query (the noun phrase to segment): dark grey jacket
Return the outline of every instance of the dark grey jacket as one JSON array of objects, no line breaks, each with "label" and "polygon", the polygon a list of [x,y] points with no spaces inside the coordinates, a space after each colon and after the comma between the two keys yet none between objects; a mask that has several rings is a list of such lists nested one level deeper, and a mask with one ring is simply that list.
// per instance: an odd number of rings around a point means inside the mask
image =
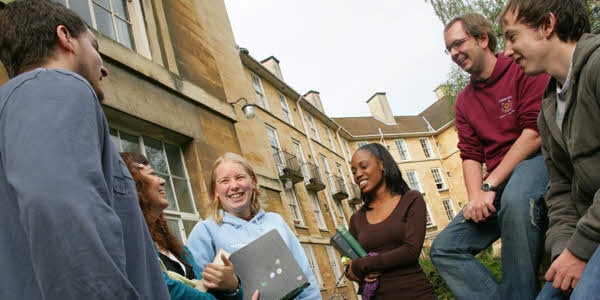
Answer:
[{"label": "dark grey jacket", "polygon": [[573,60],[572,73],[567,92],[567,108],[560,132],[555,120],[556,110],[556,80],[552,79],[547,87],[538,120],[538,125],[542,141],[542,147],[550,177],[550,187],[546,200],[549,207],[549,229],[547,233],[546,247],[554,259],[567,247],[574,255],[586,261],[592,256],[600,241],[600,48],[600,36],[586,34],[578,41]]},{"label": "dark grey jacket", "polygon": [[55,300],[76,299],[138,299],[165,300],[170,299],[154,248],[138,203],[134,181],[111,142],[107,122],[94,92],[87,81],[75,73],[56,69],[38,69],[18,76],[0,86],[0,299],[32,300],[37,299]]}]

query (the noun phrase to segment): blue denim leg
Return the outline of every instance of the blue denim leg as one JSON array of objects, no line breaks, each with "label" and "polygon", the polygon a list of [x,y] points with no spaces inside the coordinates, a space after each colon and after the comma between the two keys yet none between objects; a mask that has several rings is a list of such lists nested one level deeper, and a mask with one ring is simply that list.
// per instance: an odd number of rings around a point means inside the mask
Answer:
[{"label": "blue denim leg", "polygon": [[598,247],[591,258],[588,262],[580,279],[575,288],[571,297],[571,299],[577,300],[584,299],[596,299],[600,298],[600,247]]},{"label": "blue denim leg", "polygon": [[538,295],[536,299],[537,300],[567,300],[568,298],[560,289],[556,289],[553,287],[551,282],[547,282],[542,289]]},{"label": "blue denim leg", "polygon": [[503,278],[499,292],[503,299],[535,299],[536,293],[537,272],[543,249],[543,230],[542,225],[545,215],[542,197],[546,194],[549,176],[541,153],[529,159],[523,161],[516,167],[508,181],[501,196],[501,207],[498,213],[498,223],[501,232],[502,246],[501,254]]},{"label": "blue denim leg", "polygon": [[[457,299],[533,299],[536,293],[535,278],[541,252],[542,232],[540,224],[544,216],[542,197],[547,191],[548,174],[541,153],[520,163],[513,172],[510,178],[497,194],[494,204],[499,211],[481,223],[465,221],[461,211],[433,242],[430,254],[432,262]],[[473,256],[486,248],[502,236],[502,257],[503,283],[498,284],[495,277]]]},{"label": "blue denim leg", "polygon": [[496,279],[474,255],[489,247],[492,243],[501,236],[495,218],[478,224],[471,221],[465,221],[462,210],[435,239],[431,247],[430,256],[433,264],[456,298],[460,300],[481,299],[490,299],[491,294],[497,293],[498,283]]}]

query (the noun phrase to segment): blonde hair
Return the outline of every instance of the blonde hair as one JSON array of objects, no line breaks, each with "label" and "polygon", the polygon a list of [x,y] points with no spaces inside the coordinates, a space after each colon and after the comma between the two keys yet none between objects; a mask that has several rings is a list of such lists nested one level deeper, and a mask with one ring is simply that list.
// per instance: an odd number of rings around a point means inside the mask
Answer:
[{"label": "blonde hair", "polygon": [[223,215],[222,211],[224,210],[220,201],[216,195],[215,191],[216,185],[215,171],[223,162],[232,162],[237,163],[243,167],[252,180],[254,184],[253,194],[250,200],[250,211],[253,216],[258,213],[262,207],[262,204],[259,199],[261,192],[259,188],[256,175],[249,163],[241,156],[233,153],[227,152],[215,160],[211,172],[211,179],[209,191],[210,202],[208,207],[209,211],[209,214],[218,225],[222,224]]}]

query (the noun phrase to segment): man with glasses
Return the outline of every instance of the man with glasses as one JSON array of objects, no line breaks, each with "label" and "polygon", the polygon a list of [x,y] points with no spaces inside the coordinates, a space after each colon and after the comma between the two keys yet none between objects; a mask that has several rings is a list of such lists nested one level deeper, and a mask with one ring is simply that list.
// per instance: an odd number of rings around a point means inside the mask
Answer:
[{"label": "man with glasses", "polygon": [[[444,32],[446,51],[454,62],[471,75],[471,81],[457,97],[455,123],[458,133],[460,154],[463,161],[463,171],[469,202],[463,209],[437,237],[432,245],[430,256],[435,267],[458,299],[534,299],[536,292],[536,276],[543,233],[543,197],[547,190],[548,176],[540,150],[540,139],[536,122],[544,89],[550,77],[544,75],[529,77],[520,70],[518,65],[501,53],[495,54],[496,40],[491,23],[479,14],[471,13],[453,19],[446,25]],[[473,256],[488,248],[500,237],[502,241],[502,266],[503,278],[501,283]],[[483,163],[486,167],[487,175],[483,175]]]}]

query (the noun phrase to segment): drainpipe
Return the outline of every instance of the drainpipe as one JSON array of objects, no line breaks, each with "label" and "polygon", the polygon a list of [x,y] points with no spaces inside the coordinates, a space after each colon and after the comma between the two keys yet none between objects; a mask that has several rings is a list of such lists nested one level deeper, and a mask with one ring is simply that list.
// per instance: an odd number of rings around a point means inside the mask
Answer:
[{"label": "drainpipe", "polygon": [[[460,206],[458,206],[458,200],[455,194],[455,192],[450,178],[448,177],[448,173],[441,155],[441,151],[440,153],[439,148],[437,145],[437,142],[434,135],[432,133],[432,139],[434,143],[434,146],[438,155],[440,162],[441,165],[444,173],[448,179],[448,183],[451,194],[458,207],[459,208],[454,210],[460,211]],[[422,117],[427,124],[429,129],[433,132],[433,128],[424,116]]]},{"label": "drainpipe", "polygon": [[[314,159],[315,164],[321,169],[320,162],[313,147],[312,143],[312,139],[309,133],[308,126],[307,126],[304,114],[299,102],[304,98],[301,95],[296,102],[296,106],[299,113],[304,128],[304,132],[308,140],[309,147]],[[332,202],[326,189],[324,193],[326,198],[329,211],[333,220],[334,225],[337,229],[338,223],[332,206]],[[329,187],[330,189],[333,187]]]}]

